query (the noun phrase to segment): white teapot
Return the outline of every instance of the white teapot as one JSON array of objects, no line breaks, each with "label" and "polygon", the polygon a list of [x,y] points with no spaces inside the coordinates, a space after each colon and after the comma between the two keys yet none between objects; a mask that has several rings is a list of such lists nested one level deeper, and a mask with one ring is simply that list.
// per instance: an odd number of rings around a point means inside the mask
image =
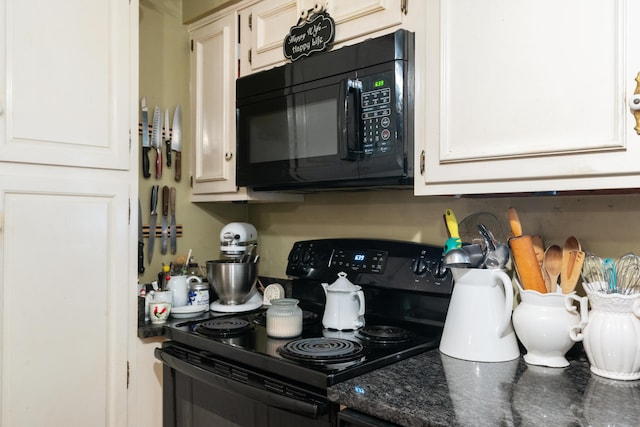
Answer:
[{"label": "white teapot", "polygon": [[364,320],[365,306],[364,294],[360,286],[354,285],[346,278],[348,274],[340,272],[336,281],[332,284],[322,283],[326,298],[325,309],[322,322],[325,328],[339,330],[354,330],[364,326],[365,322]]}]

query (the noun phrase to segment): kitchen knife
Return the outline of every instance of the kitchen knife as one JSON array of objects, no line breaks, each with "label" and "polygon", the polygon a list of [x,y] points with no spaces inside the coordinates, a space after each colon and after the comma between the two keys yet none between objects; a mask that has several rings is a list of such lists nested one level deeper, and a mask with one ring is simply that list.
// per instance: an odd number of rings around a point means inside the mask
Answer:
[{"label": "kitchen knife", "polygon": [[167,167],[171,167],[171,148],[170,129],[169,114],[169,110],[165,108],[164,119],[164,138],[166,146]]},{"label": "kitchen knife", "polygon": [[170,193],[170,213],[171,217],[170,221],[170,250],[171,254],[176,254],[177,247],[176,234],[176,188],[171,186]]},{"label": "kitchen knife", "polygon": [[160,179],[162,175],[162,121],[162,117],[160,109],[156,106],[154,110],[151,143],[156,150],[156,179]]},{"label": "kitchen knife", "polygon": [[168,209],[169,203],[170,191],[168,186],[164,186],[162,193],[162,221],[161,244],[161,254],[167,254],[167,246],[169,233],[168,230]]},{"label": "kitchen knife", "polygon": [[149,156],[148,154],[150,149],[149,134],[148,109],[146,103],[146,97],[142,97],[141,103],[142,115],[142,170],[144,178],[150,178],[150,170]]},{"label": "kitchen knife", "polygon": [[142,211],[141,206],[140,199],[138,199],[138,273],[143,274],[145,270],[144,263],[144,244],[143,240],[142,219]]},{"label": "kitchen knife", "polygon": [[181,108],[179,104],[175,108],[173,119],[173,126],[171,146],[172,150],[176,151],[175,158],[175,181],[178,182],[181,180],[181,146],[182,142],[181,135],[181,123],[182,119],[181,112]]},{"label": "kitchen knife", "polygon": [[151,191],[150,214],[149,240],[148,245],[149,245],[148,252],[148,264],[151,264],[152,259],[153,255],[154,246],[155,232],[157,217],[157,206],[159,185],[153,185]]}]

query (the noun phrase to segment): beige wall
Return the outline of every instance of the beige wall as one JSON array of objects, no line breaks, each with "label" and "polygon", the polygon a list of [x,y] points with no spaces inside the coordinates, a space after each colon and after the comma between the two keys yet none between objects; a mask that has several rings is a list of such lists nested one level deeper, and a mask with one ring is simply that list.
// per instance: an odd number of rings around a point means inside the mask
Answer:
[{"label": "beige wall", "polygon": [[640,222],[638,218],[640,210],[640,195],[612,196],[576,196],[493,198],[414,197],[411,192],[393,191],[368,191],[364,192],[336,192],[307,195],[303,204],[261,205],[249,205],[249,220],[258,228],[261,259],[260,274],[284,278],[288,251],[296,240],[327,237],[364,237],[398,239],[442,245],[447,237],[442,217],[446,208],[453,208],[459,222],[472,213],[484,211],[491,212],[501,219],[508,229],[507,208],[512,205],[518,212],[526,234],[542,234],[547,245],[555,243],[562,246],[566,238],[571,235],[578,237],[585,249],[603,257],[615,257],[630,251],[640,252]]},{"label": "beige wall", "polygon": [[[246,220],[246,205],[220,204],[199,205],[188,202],[190,192],[189,179],[189,162],[192,146],[191,134],[189,124],[190,115],[189,90],[189,61],[190,45],[186,26],[182,24],[180,0],[142,0],[140,6],[140,96],[146,96],[151,118],[153,107],[169,108],[171,121],[175,107],[179,102],[183,111],[183,150],[182,157],[183,169],[182,178],[179,183],[174,181],[174,166],[168,169],[164,163],[162,180],[156,180],[154,176],[155,152],[150,153],[152,176],[148,179],[143,178],[141,170],[139,187],[143,216],[143,223],[147,224],[149,220],[150,194],[152,185],[175,186],[177,191],[176,219],[183,227],[183,236],[177,240],[178,255],[186,255],[190,248],[196,261],[203,264],[206,260],[219,258],[219,232],[223,225],[229,222]],[[154,254],[151,267],[146,264],[146,252],[148,243],[145,239],[145,274],[139,278],[143,284],[157,279],[157,274],[161,271],[162,263],[168,264],[176,257],[169,254],[162,256],[159,251],[159,241],[156,237]]]},{"label": "beige wall", "polygon": [[211,13],[222,6],[240,1],[241,0],[182,0],[182,21],[185,23],[190,23]]}]

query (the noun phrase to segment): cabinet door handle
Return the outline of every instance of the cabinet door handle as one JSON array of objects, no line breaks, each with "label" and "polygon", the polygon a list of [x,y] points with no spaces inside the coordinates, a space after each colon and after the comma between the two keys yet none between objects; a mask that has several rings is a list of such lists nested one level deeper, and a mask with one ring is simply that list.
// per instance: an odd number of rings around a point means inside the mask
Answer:
[{"label": "cabinet door handle", "polygon": [[636,133],[640,135],[640,74],[639,72],[635,79],[636,83],[636,87],[634,93],[634,95],[630,98],[629,102],[629,106],[631,111],[635,118],[636,124],[635,128]]},{"label": "cabinet door handle", "polygon": [[233,156],[233,153],[227,152],[224,157],[227,161],[231,160]]}]

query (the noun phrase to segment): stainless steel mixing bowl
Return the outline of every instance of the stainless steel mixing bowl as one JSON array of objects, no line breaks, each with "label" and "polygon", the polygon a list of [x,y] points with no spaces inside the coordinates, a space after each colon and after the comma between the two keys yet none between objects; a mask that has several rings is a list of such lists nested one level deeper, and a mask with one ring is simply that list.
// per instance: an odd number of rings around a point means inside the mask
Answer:
[{"label": "stainless steel mixing bowl", "polygon": [[257,281],[258,262],[242,262],[235,260],[224,260],[217,260],[207,261],[207,278],[210,285],[216,293],[221,304],[232,305],[244,304],[252,295]]}]

